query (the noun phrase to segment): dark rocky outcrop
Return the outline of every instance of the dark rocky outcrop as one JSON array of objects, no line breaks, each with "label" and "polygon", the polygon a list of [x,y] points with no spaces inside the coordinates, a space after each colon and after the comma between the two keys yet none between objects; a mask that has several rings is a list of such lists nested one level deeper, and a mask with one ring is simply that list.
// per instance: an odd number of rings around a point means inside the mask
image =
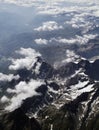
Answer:
[{"label": "dark rocky outcrop", "polygon": [[81,67],[85,69],[85,74],[87,74],[90,78],[95,80],[99,80],[99,60],[94,61],[96,62],[90,63],[89,61],[85,60],[81,60],[78,65],[80,66],[78,67]]},{"label": "dark rocky outcrop", "polygon": [[36,119],[33,118],[29,119],[25,114],[21,108],[19,108],[14,111],[7,114],[2,115],[0,118],[0,130],[41,130],[41,127]]}]

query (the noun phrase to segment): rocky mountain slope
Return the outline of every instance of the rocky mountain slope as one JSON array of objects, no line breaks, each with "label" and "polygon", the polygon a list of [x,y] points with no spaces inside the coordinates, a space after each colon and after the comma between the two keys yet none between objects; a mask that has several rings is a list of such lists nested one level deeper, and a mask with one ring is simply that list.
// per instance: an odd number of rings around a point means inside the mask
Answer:
[{"label": "rocky mountain slope", "polygon": [[[10,96],[12,102],[13,96],[17,97],[17,95],[21,93],[21,91],[16,93],[16,91],[20,82],[25,82],[28,86],[32,80],[39,81],[43,82],[35,89],[35,90],[37,94],[29,96],[27,96],[23,101],[22,99],[21,104],[14,109],[10,109],[10,112],[8,112],[11,107],[13,102],[3,103],[2,103],[1,107],[0,107],[3,114],[1,114],[0,119],[0,130],[85,130],[99,130],[99,61],[98,59],[93,62],[90,62],[86,60],[82,59],[77,63],[70,62],[56,69],[44,61],[39,57],[37,57],[37,59],[30,70],[26,69],[26,68],[18,70],[15,74],[15,75],[19,75],[19,79],[14,79],[5,83],[2,82],[2,86],[6,87],[4,88],[10,87],[10,93],[11,91]],[[5,107],[7,109],[2,109]],[[25,91],[24,89],[24,93],[26,93]]]}]

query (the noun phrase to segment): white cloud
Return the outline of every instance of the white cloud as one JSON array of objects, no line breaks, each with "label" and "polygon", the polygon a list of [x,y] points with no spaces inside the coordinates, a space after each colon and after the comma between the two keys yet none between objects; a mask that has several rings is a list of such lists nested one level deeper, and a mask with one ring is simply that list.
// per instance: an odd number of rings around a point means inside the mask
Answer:
[{"label": "white cloud", "polygon": [[43,7],[45,6],[39,6],[38,9],[38,13],[41,14],[54,15],[52,16],[56,15],[55,16],[67,13],[70,13],[77,10],[79,8],[75,7],[76,8],[72,7],[66,7],[56,6],[52,6],[46,5],[48,6]]},{"label": "white cloud", "polygon": [[0,73],[0,81],[11,81],[13,79],[19,79],[19,75],[14,76],[13,74],[5,75],[7,74]]},{"label": "white cloud", "polygon": [[[96,11],[95,12],[98,10],[99,12],[98,6],[99,2],[98,5],[96,1],[96,3],[94,2],[88,2],[90,3],[86,2],[86,5],[83,1],[82,3],[77,2],[78,0],[75,2],[74,3],[72,2],[70,3],[73,3],[74,4],[70,4],[69,5],[70,1],[68,1],[62,2],[62,0],[60,5],[58,1],[56,6],[54,3],[54,2],[50,5],[48,4],[44,6],[45,5],[40,5],[38,8],[38,13],[43,14],[51,15],[55,15],[55,16],[68,13],[68,14],[73,13],[78,13],[76,14],[80,13],[84,14],[82,13],[91,13],[92,16],[92,14],[96,15],[92,12]],[[68,4],[68,7],[67,5]]]},{"label": "white cloud", "polygon": [[38,6],[39,4],[38,3],[44,0],[0,0],[0,2],[9,3],[15,4],[20,6],[24,6],[28,7],[33,6]]},{"label": "white cloud", "polygon": [[58,43],[62,43],[66,44],[64,43],[69,44],[80,44],[78,45],[82,44],[85,44],[90,40],[95,38],[99,35],[95,34],[85,34],[81,36],[77,35],[76,34],[75,38],[72,38],[68,39],[59,37],[57,38],[52,38],[48,41],[50,42],[54,42],[54,41]]},{"label": "white cloud", "polygon": [[54,42],[54,41],[58,43],[64,43],[69,44],[73,44],[77,42],[77,40],[72,38],[70,39],[69,39],[58,37],[59,38],[54,38],[50,39],[50,42]]},{"label": "white cloud", "polygon": [[5,96],[4,96],[0,99],[1,103],[5,103],[9,102],[9,99]]},{"label": "white cloud", "polygon": [[66,50],[66,58],[61,62],[63,63],[67,63],[77,61],[80,57],[76,54],[75,53],[75,52],[70,50]]},{"label": "white cloud", "polygon": [[43,39],[39,38],[41,39],[35,39],[36,44],[40,44],[43,45],[41,44],[47,45],[49,43],[56,43],[54,42],[58,43],[71,44],[86,44],[89,40],[94,39],[99,35],[95,34],[82,34],[82,36],[77,35],[76,34],[74,38],[68,38],[70,39],[60,37],[54,38],[54,37],[49,40]]},{"label": "white cloud", "polygon": [[[51,1],[47,0],[0,0],[0,2],[9,3],[15,4],[21,6],[35,6],[35,4],[38,5],[40,4],[36,4],[42,2],[44,3],[45,1],[45,4],[52,4],[57,3],[55,2],[60,0],[55,0],[53,2],[50,0]],[[64,0],[61,0],[62,1]]]},{"label": "white cloud", "polygon": [[64,59],[60,61],[54,63],[54,67],[56,68],[60,66],[64,66],[63,65],[71,62],[76,63],[78,63],[80,59],[82,59],[84,58],[80,56],[75,53],[74,51],[67,49],[65,54],[66,54]]},{"label": "white cloud", "polygon": [[62,29],[64,28],[60,25],[58,25],[58,23],[54,21],[47,21],[49,22],[45,22],[42,24],[43,25],[39,27],[34,29],[36,31],[50,31]]},{"label": "white cloud", "polygon": [[41,73],[40,72],[41,63],[38,62],[35,69],[34,70],[35,73],[37,74]]},{"label": "white cloud", "polygon": [[[87,28],[92,28],[91,23],[90,25],[91,21],[87,26],[88,21],[87,21],[84,19],[83,18],[85,14],[88,16],[99,17],[99,0],[71,0],[67,1],[69,0],[55,0],[51,1],[47,0],[0,0],[0,1],[10,3],[12,3],[24,6],[36,6],[37,12],[37,13],[50,15],[57,16],[64,14],[71,15],[69,14],[74,13],[74,17],[77,17],[74,19],[76,19],[75,23],[72,24],[72,27],[77,28],[77,27],[81,27],[83,26],[86,31],[90,30],[85,28],[89,27]],[[81,19],[85,20],[84,21],[84,23],[80,23]],[[41,29],[42,30],[44,29],[38,28],[37,29],[37,30]],[[71,23],[73,21],[67,21]],[[77,23],[80,22],[79,24]],[[72,20],[74,20],[73,18]],[[80,16],[81,15],[83,16]]]},{"label": "white cloud", "polygon": [[68,26],[68,24],[72,26],[74,28],[78,28],[79,29],[80,28],[81,29],[83,34],[86,33],[91,30],[95,28],[95,21],[93,21],[93,22],[88,19],[87,17],[90,17],[90,12],[82,12],[78,14],[75,13],[71,19],[65,22],[65,24],[67,24]]},{"label": "white cloud", "polygon": [[[97,2],[96,3],[98,2],[99,4],[99,1],[97,0],[86,0],[88,1],[84,0],[83,1],[81,0],[77,1],[79,0],[70,0],[69,1],[69,2],[76,3],[86,3],[87,4],[95,2],[93,3]],[[63,0],[64,1],[68,2],[68,1],[68,0]]]},{"label": "white cloud", "polygon": [[18,51],[15,52],[25,57],[18,59],[11,59],[12,63],[13,64],[9,66],[9,69],[12,70],[17,70],[23,68],[25,68],[30,69],[36,61],[37,59],[35,58],[42,55],[40,53],[35,51],[34,49],[30,48],[22,48]]},{"label": "white cloud", "polygon": [[99,17],[99,10],[97,10],[92,13],[97,17]]},{"label": "white cloud", "polygon": [[[46,2],[49,3],[47,2],[51,3],[52,1],[52,5],[54,2],[68,2],[68,0],[52,0],[54,1],[50,0],[51,1],[48,0],[0,0],[1,1],[15,3],[28,3],[26,4],[32,3],[36,1],[39,2],[44,1],[42,2]],[[99,4],[99,1],[97,0],[86,0],[88,1],[84,0],[83,1],[81,0],[77,1],[79,0],[69,0],[69,2],[83,3],[85,3],[90,2],[88,3],[93,2],[98,2]]]},{"label": "white cloud", "polygon": [[27,83],[23,81],[21,81],[17,86],[16,84],[15,89],[12,89],[8,88],[7,91],[9,93],[11,93],[15,95],[10,99],[10,103],[5,109],[5,110],[10,111],[12,111],[17,108],[22,104],[23,100],[24,100],[29,97],[31,97],[35,95],[39,95],[41,93],[37,93],[35,90],[40,86],[43,84],[44,84],[44,82],[39,80],[38,81],[34,80],[30,80],[30,81],[31,82]]},{"label": "white cloud", "polygon": [[[84,1],[80,0],[79,1],[77,0],[73,0],[67,1],[69,0],[64,0],[64,2],[62,1],[57,1],[58,4],[56,5],[55,6],[53,1],[51,4],[51,5],[42,6],[42,5],[38,7],[38,13],[43,14],[52,15],[58,17],[60,16],[58,15],[63,15],[63,14],[67,16],[70,15],[71,15],[71,19],[66,21],[68,22],[67,23],[71,25],[72,27],[77,28],[82,28],[83,33],[85,33],[93,29],[94,29],[95,25],[97,25],[97,22],[96,22],[94,17],[99,17],[99,1],[97,0],[87,0],[89,1],[83,0]],[[90,17],[93,17],[94,21],[93,19],[91,22]],[[61,3],[61,4],[58,3],[62,2]]]},{"label": "white cloud", "polygon": [[34,40],[36,44],[41,45],[47,45],[48,44],[48,40],[39,38],[40,39],[36,39]]},{"label": "white cloud", "polygon": [[82,36],[76,35],[76,39],[79,44],[86,44],[88,41],[93,39],[97,37],[99,35],[95,34],[85,34]]}]

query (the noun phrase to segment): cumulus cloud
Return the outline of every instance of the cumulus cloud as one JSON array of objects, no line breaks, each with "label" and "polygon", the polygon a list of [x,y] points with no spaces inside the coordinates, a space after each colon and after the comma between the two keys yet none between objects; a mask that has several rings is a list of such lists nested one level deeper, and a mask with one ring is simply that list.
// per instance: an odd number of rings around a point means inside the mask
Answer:
[{"label": "cumulus cloud", "polygon": [[[73,24],[72,25],[72,27],[77,28],[81,28],[83,27],[87,33],[90,29],[94,28],[92,27],[94,26],[90,24],[92,23],[90,20],[89,24],[84,18],[83,20],[84,16],[88,18],[88,17],[92,16],[94,19],[94,15],[95,17],[99,17],[99,1],[97,0],[69,0],[70,1],[66,0],[60,0],[62,1],[58,0],[51,1],[41,0],[1,0],[1,1],[9,3],[12,3],[20,5],[29,6],[36,5],[37,11],[37,13],[50,15],[57,16],[65,14],[69,15],[73,13],[74,14],[74,18],[71,20],[66,22]],[[39,31],[42,30],[42,31],[45,30],[41,27],[36,28],[34,29]],[[52,28],[48,29],[46,27],[46,26],[43,27],[47,29],[48,30],[49,30]],[[83,16],[80,16],[81,15]],[[75,23],[72,23],[73,22]]]},{"label": "cumulus cloud", "polygon": [[64,28],[60,25],[58,25],[58,23],[54,21],[47,21],[49,22],[45,22],[42,24],[43,25],[39,27],[34,29],[36,31],[50,31],[62,29]]},{"label": "cumulus cloud", "polygon": [[12,70],[16,70],[24,68],[30,69],[36,61],[36,59],[39,55],[40,56],[42,55],[40,53],[35,51],[34,49],[30,48],[22,48],[18,51],[15,52],[19,54],[23,56],[25,56],[19,59],[11,59],[12,63],[13,64],[9,66],[9,69]]},{"label": "cumulus cloud", "polygon": [[54,38],[54,37],[48,40],[44,39],[39,38],[41,39],[36,39],[34,40],[36,44],[43,45],[43,44],[46,45],[49,43],[56,43],[54,42],[58,43],[71,44],[80,44],[78,45],[83,44],[85,44],[90,40],[94,39],[99,35],[95,34],[82,34],[82,36],[78,35],[74,35],[76,36],[73,38],[68,38],[70,39],[60,37]]},{"label": "cumulus cloud", "polygon": [[90,15],[90,13],[88,12],[82,12],[78,14],[74,14],[72,18],[64,23],[67,24],[68,26],[68,24],[72,26],[74,28],[81,29],[83,34],[86,33],[91,30],[95,28],[96,27],[95,23],[95,19],[93,22],[88,19],[88,18]]},{"label": "cumulus cloud", "polygon": [[[70,1],[66,0],[60,0],[62,1],[56,0],[57,1],[54,0],[52,3],[51,1],[46,3],[50,3],[45,6],[41,6],[43,5],[39,6],[38,10],[39,8],[40,13],[47,14],[53,14],[51,15],[56,14],[62,14],[67,12],[80,11],[79,14],[81,11],[86,12],[87,11],[88,13],[88,10],[92,10],[93,7],[98,10],[99,10],[98,8],[99,2],[98,0],[86,0],[88,1],[84,0],[83,1],[81,0],[77,1],[79,0],[68,0]],[[68,4],[68,6],[64,6],[66,5]],[[56,3],[58,4],[53,4]],[[62,4],[63,6],[61,6]]]},{"label": "cumulus cloud", "polygon": [[[98,2],[99,4],[99,1],[97,0],[86,0],[88,1],[84,0],[83,1],[81,0],[77,1],[79,0],[69,0],[69,1],[70,2],[79,3],[86,3],[90,4],[88,3]],[[68,1],[68,0],[63,0],[64,1],[68,2]]]},{"label": "cumulus cloud", "polygon": [[97,37],[99,35],[95,34],[85,34],[82,36],[76,35],[76,39],[78,43],[82,44],[86,44],[88,41],[93,39]]},{"label": "cumulus cloud", "polygon": [[9,102],[9,99],[4,95],[5,96],[1,97],[0,101],[2,102],[0,103],[5,103]]},{"label": "cumulus cloud", "polygon": [[66,50],[66,58],[61,62],[63,63],[67,63],[77,61],[80,57],[76,54],[75,53],[75,52],[70,50]]},{"label": "cumulus cloud", "polygon": [[48,44],[48,40],[39,38],[40,39],[36,39],[34,40],[36,44],[41,45],[47,45]]},{"label": "cumulus cloud", "polygon": [[47,0],[0,0],[0,2],[9,3],[10,3],[22,6],[39,6],[39,2],[40,4],[41,2],[46,5],[50,4],[48,5],[52,4],[52,5],[56,3],[57,2],[62,2],[66,0],[60,0],[62,1],[56,0],[52,1],[54,2]]},{"label": "cumulus cloud", "polygon": [[69,44],[73,44],[77,42],[77,40],[72,38],[70,39],[68,39],[59,37],[57,38],[51,38],[50,41],[51,42],[64,43]]},{"label": "cumulus cloud", "polygon": [[97,17],[99,17],[99,10],[97,10],[92,13]]},{"label": "cumulus cloud", "polygon": [[31,79],[29,83],[27,83],[23,81],[21,81],[17,86],[16,84],[15,89],[12,89],[8,88],[7,91],[8,93],[13,94],[15,95],[10,99],[10,103],[5,109],[5,110],[10,111],[12,111],[17,108],[22,104],[23,100],[24,100],[29,97],[31,97],[35,95],[39,95],[41,93],[37,93],[35,90],[40,86],[45,83],[43,81],[39,81],[38,79],[38,81]]},{"label": "cumulus cloud", "polygon": [[79,59],[84,59],[84,58],[78,55],[72,50],[67,49],[65,54],[65,58],[59,62],[59,61],[54,63],[54,67],[56,68],[63,65],[71,62],[76,63],[80,62],[79,61]]},{"label": "cumulus cloud", "polygon": [[38,6],[39,4],[38,3],[44,0],[0,0],[0,2],[9,3],[15,4],[20,6],[24,6],[28,7],[33,6]]},{"label": "cumulus cloud", "polygon": [[2,73],[0,73],[0,81],[11,81],[13,79],[17,79],[15,80],[19,79],[19,75],[15,75],[15,76],[12,74],[7,75]]},{"label": "cumulus cloud", "polygon": [[[57,3],[60,3],[61,2],[61,4],[54,5],[54,1],[51,5],[41,6],[38,7],[38,13],[43,14],[52,15],[58,17],[62,15],[71,16],[71,19],[67,20],[66,23],[70,25],[74,28],[81,28],[83,33],[85,33],[93,29],[94,29],[97,24],[97,22],[96,22],[94,17],[99,17],[99,1],[97,0],[87,0],[89,1],[83,0],[84,1],[80,0],[79,1],[77,0],[73,0],[67,1],[69,0],[64,0],[64,3],[63,1],[57,1]],[[94,21],[90,20],[90,17],[93,17]],[[67,4],[70,3],[72,4]],[[67,5],[69,6],[64,6]]]},{"label": "cumulus cloud", "polygon": [[72,7],[73,8],[69,7],[65,7],[55,6],[50,6],[48,5],[44,7],[45,6],[42,6],[38,7],[38,13],[41,14],[53,15],[54,16],[61,15],[66,13],[70,13],[76,10]]},{"label": "cumulus cloud", "polygon": [[73,38],[68,39],[59,37],[57,38],[52,38],[48,41],[51,42],[63,43],[66,44],[64,43],[69,44],[80,44],[78,45],[83,44],[85,44],[90,40],[95,38],[99,35],[95,34],[85,34],[81,36],[77,35]]}]

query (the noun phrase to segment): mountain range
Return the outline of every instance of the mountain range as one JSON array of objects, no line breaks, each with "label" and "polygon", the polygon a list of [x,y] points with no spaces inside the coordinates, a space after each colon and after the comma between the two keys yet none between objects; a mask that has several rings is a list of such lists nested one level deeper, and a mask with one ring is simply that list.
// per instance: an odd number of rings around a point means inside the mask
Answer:
[{"label": "mountain range", "polygon": [[[8,111],[10,107],[9,108],[9,103],[5,106],[2,102],[2,113],[0,116],[0,130],[57,130],[92,130],[98,130],[99,126],[99,58],[92,62],[88,62],[90,61],[84,59],[80,59],[78,63],[70,62],[68,63],[63,65],[56,68],[53,67],[45,61],[40,57],[37,57],[35,62],[31,68],[30,70],[29,70],[25,68],[17,70],[14,75],[19,75],[20,78],[11,80],[4,84],[2,82],[2,85],[7,85],[10,89],[14,91],[14,87],[18,85],[21,82],[26,82],[28,85],[31,80],[42,81],[42,84],[38,86],[35,90],[38,93],[34,95],[26,98],[27,99],[22,100],[21,104],[12,110]],[[3,107],[7,108],[5,109],[5,111]]]}]

